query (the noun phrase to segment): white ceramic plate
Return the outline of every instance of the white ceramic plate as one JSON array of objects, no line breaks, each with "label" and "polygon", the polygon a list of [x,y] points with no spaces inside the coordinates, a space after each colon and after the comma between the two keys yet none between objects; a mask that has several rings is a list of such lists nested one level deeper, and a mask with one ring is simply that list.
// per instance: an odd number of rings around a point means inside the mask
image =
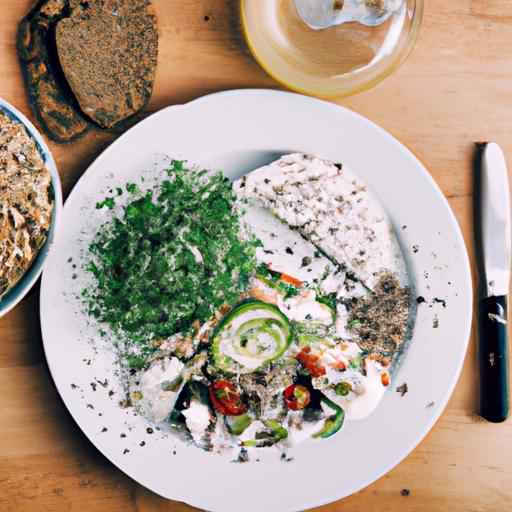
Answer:
[{"label": "white ceramic plate", "polygon": [[23,114],[12,105],[0,97],[0,111],[4,112],[12,119],[24,125],[27,133],[34,141],[51,175],[51,179],[54,198],[54,208],[49,232],[46,240],[39,252],[27,271],[21,279],[5,296],[0,299],[0,318],[4,315],[18,304],[30,290],[40,275],[53,242],[54,235],[59,221],[62,208],[62,194],[60,181],[56,166],[51,153],[49,149],[41,135],[35,127]]},{"label": "white ceramic plate", "polygon": [[[421,163],[399,142],[377,126],[353,112],[325,102],[290,93],[259,90],[245,90],[210,95],[182,106],[169,107],[151,116],[120,137],[87,170],[67,200],[61,230],[43,276],[41,295],[42,334],[49,366],[61,397],[82,430],[115,465],[141,484],[163,496],[213,511],[267,511],[300,510],[337,500],[367,486],[399,463],[423,438],[444,409],[458,379],[467,346],[471,317],[471,286],[468,260],[461,233],[445,198]],[[166,155],[223,169],[232,179],[291,150],[310,153],[349,165],[371,188],[381,200],[392,221],[415,284],[416,292],[427,300],[419,306],[413,340],[393,384],[374,414],[361,422],[349,422],[338,436],[295,448],[287,453],[288,462],[273,451],[243,464],[199,450],[161,432],[147,433],[148,424],[130,410],[117,407],[120,397],[111,353],[100,343],[89,342],[94,333],[74,296],[79,290],[80,279],[72,279],[73,266],[87,243],[90,225],[103,221],[105,212],[93,207],[111,187],[122,186],[143,172],[147,177],[158,170]],[[402,397],[395,388],[406,381],[409,391]]]}]

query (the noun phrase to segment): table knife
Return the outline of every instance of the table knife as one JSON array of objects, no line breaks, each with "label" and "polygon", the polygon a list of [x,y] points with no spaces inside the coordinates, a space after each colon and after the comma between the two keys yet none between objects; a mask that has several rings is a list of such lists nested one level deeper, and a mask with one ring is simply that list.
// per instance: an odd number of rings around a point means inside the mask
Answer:
[{"label": "table knife", "polygon": [[479,280],[480,296],[478,306],[478,324],[480,379],[480,416],[491,422],[502,422],[507,418],[509,409],[508,346],[507,323],[507,298],[509,286],[511,248],[509,188],[506,164],[503,152],[496,143],[487,143],[481,147],[481,156],[475,179],[475,234],[479,264]]}]

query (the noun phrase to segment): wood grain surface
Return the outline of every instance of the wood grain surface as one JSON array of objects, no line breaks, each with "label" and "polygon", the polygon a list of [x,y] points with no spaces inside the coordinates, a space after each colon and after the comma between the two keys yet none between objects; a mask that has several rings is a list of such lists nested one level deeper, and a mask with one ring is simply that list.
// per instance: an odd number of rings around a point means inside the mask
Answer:
[{"label": "wood grain surface", "polygon": [[[464,233],[472,261],[473,251],[471,213],[472,193],[471,164],[475,141],[493,140],[502,145],[512,169],[512,8],[511,0],[426,0],[426,11],[419,41],[407,62],[394,75],[372,90],[339,102],[373,120],[401,140],[424,162],[449,200]],[[192,507],[162,499],[126,477],[96,450],[74,423],[56,393],[45,362],[39,325],[38,285],[20,304],[0,321],[0,508],[1,512],[94,511],[185,512]],[[405,461],[373,485],[347,499],[320,508],[323,512],[360,511],[512,511],[512,419],[501,425],[488,424],[476,416],[478,375],[473,335],[460,381],[445,411],[433,430]],[[218,90],[242,87],[279,87],[258,66],[246,48],[240,29],[236,0],[155,0],[161,34],[159,60],[155,91],[146,113]],[[0,0],[0,95],[31,118],[15,50],[16,25],[32,5],[31,0]],[[97,131],[70,145],[50,144],[60,172],[65,195],[95,157],[119,135]]]}]

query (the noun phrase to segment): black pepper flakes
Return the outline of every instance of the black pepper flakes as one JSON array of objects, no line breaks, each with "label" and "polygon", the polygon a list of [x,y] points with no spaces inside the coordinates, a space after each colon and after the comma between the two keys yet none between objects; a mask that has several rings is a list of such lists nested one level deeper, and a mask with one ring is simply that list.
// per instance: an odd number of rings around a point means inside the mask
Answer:
[{"label": "black pepper flakes", "polygon": [[396,392],[401,393],[399,394],[403,397],[408,391],[408,386],[405,382],[396,388]]},{"label": "black pepper flakes", "polygon": [[100,379],[96,379],[96,382],[102,386],[104,388],[106,388],[108,385],[108,381],[106,378],[104,381],[98,380]]},{"label": "black pepper flakes", "polygon": [[231,462],[240,463],[244,463],[249,461],[249,457],[248,452],[245,448],[242,448],[239,453],[237,459],[236,459]]},{"label": "black pepper flakes", "polygon": [[126,454],[130,452],[130,450],[126,448],[123,450],[123,454]]},{"label": "black pepper flakes", "polygon": [[434,298],[433,301],[434,304],[440,304],[444,307],[442,308],[446,308],[446,301],[444,299]]},{"label": "black pepper flakes", "polygon": [[306,267],[310,265],[312,260],[311,259],[310,257],[306,256],[302,258],[301,267]]},{"label": "black pepper flakes", "polygon": [[289,247],[286,247],[285,250],[286,253],[290,255],[293,255],[294,254],[293,250]]},{"label": "black pepper flakes", "polygon": [[402,488],[400,492],[401,496],[408,497],[410,494],[410,490],[406,488]]},{"label": "black pepper flakes", "polygon": [[152,434],[154,432],[152,428],[151,427],[147,427],[146,431],[148,434]]},{"label": "black pepper flakes", "polygon": [[140,444],[141,447],[144,447],[146,443],[144,442],[146,441],[141,441]]},{"label": "black pepper flakes", "polygon": [[426,302],[426,299],[422,296],[418,296],[416,299],[417,304],[421,304]]},{"label": "black pepper flakes", "polygon": [[103,434],[103,432],[107,432],[108,428],[107,430],[107,427],[103,427],[101,431]]}]

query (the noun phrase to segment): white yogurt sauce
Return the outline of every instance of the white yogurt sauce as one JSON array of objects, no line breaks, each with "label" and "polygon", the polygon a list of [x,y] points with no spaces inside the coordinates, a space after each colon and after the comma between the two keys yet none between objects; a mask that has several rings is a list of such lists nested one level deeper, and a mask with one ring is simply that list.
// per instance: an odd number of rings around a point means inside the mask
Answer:
[{"label": "white yogurt sauce", "polygon": [[[306,240],[295,230],[290,229],[290,227],[264,208],[256,205],[250,205],[245,208],[244,219],[249,225],[254,233],[261,241],[264,246],[256,248],[256,260],[268,264],[277,272],[282,272],[292,276],[297,279],[310,282],[316,279],[320,279],[327,267],[333,269],[333,265],[328,258],[317,252],[315,245]],[[339,286],[343,284],[345,274],[340,271],[338,281]]]},{"label": "white yogurt sauce", "polygon": [[[323,428],[326,419],[322,419],[315,422],[297,422],[297,425],[289,426],[287,427],[289,436],[288,434],[287,443],[291,446],[296,445],[305,441],[312,438],[312,435],[318,432]],[[297,416],[302,415],[298,411]],[[291,416],[292,412],[289,413]]]},{"label": "white yogurt sauce", "polygon": [[142,399],[135,401],[138,408],[140,408],[145,416],[157,422],[163,421],[168,417],[175,405],[181,387],[175,391],[164,391],[165,385],[174,381],[179,377],[184,365],[178,358],[173,357],[156,361],[141,375],[139,389],[142,395]]},{"label": "white yogurt sauce", "polygon": [[299,295],[286,298],[282,296],[278,296],[278,300],[277,304],[280,310],[291,320],[302,322],[307,320],[313,322],[328,325],[332,324],[333,320],[333,314],[330,308],[324,304],[320,303],[316,301],[316,293],[311,290],[306,290]]},{"label": "white yogurt sauce", "polygon": [[258,420],[254,420],[243,432],[243,433],[236,437],[241,441],[246,441],[255,439],[255,435],[259,432],[266,430],[268,430],[263,422]]},{"label": "white yogurt sauce", "polygon": [[190,432],[194,440],[197,444],[201,444],[207,428],[209,427],[211,420],[211,414],[208,406],[196,399],[192,399],[189,407],[181,412],[185,417],[186,425]]},{"label": "white yogurt sauce", "polygon": [[336,307],[335,335],[339,338],[345,340],[352,339],[353,335],[350,331],[347,326],[349,317],[348,312],[346,308],[343,304],[338,303]]},{"label": "white yogurt sauce", "polygon": [[386,389],[382,382],[382,366],[376,362],[371,360],[366,360],[366,377],[358,372],[347,373],[346,377],[342,380],[351,383],[353,390],[345,397],[338,396],[333,390],[323,390],[327,397],[342,407],[348,420],[359,420],[368,416],[378,405]]}]

